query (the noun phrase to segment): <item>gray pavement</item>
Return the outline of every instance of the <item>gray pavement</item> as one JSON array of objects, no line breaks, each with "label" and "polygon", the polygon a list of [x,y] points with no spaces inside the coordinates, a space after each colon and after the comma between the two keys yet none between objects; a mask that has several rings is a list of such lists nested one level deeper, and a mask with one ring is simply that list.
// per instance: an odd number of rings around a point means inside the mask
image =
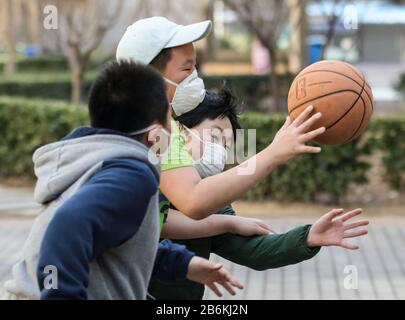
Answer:
[{"label": "gray pavement", "polygon": [[[238,292],[236,298],[243,299],[348,299],[405,299],[405,217],[370,217],[369,235],[358,240],[362,248],[357,251],[350,251],[339,248],[323,248],[315,258],[300,264],[277,269],[259,272],[223,260],[214,254],[211,259],[222,262],[245,286],[245,290]],[[18,217],[0,217],[0,285],[10,276],[11,266],[18,260],[20,251],[33,221],[29,215]],[[277,232],[281,232],[298,225],[313,222],[315,218],[292,218],[273,218],[267,220]],[[357,273],[357,288],[345,288],[345,281],[355,286],[354,277]],[[205,299],[217,299],[207,289]],[[223,299],[231,299],[230,295],[225,295]]]}]

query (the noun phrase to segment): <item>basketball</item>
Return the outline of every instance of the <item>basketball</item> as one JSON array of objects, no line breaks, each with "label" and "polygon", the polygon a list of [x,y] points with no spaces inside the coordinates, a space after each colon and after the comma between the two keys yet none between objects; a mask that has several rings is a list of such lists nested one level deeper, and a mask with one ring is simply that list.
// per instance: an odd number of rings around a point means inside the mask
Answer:
[{"label": "basketball", "polygon": [[322,116],[314,125],[310,130],[325,126],[326,132],[314,139],[317,143],[330,145],[343,144],[351,141],[364,132],[367,127],[373,112],[373,97],[371,88],[364,76],[360,71],[350,64],[341,61],[325,60],[313,64],[302,70],[294,80],[290,88],[288,96],[288,110],[293,120],[307,107],[311,105],[314,107],[314,113],[321,112]]}]

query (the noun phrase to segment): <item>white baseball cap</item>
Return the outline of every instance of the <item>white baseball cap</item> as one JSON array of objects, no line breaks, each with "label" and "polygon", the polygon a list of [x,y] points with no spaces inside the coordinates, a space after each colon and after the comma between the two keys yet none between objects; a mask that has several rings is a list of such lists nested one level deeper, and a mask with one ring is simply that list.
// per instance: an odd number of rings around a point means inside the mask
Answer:
[{"label": "white baseball cap", "polygon": [[188,25],[179,25],[163,17],[152,17],[150,18],[142,19],[129,26],[119,43],[116,52],[116,57],[118,61],[123,60],[133,60],[144,64],[148,64],[164,49],[179,46],[197,41],[207,36],[210,32],[213,24],[210,20]]}]

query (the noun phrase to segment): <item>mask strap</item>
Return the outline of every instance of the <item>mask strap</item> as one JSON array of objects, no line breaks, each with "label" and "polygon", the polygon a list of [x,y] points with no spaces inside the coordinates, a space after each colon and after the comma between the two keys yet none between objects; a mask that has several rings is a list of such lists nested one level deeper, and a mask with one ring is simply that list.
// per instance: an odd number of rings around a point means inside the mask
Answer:
[{"label": "mask strap", "polygon": [[128,133],[129,136],[134,136],[142,134],[150,131],[154,129],[159,126],[157,124],[153,124],[143,129],[138,130],[133,132]]},{"label": "mask strap", "polygon": [[194,132],[193,131],[193,130],[189,128],[184,125],[183,126],[187,132],[194,136],[195,137],[199,140],[204,143],[207,143],[201,139],[199,135],[198,135]]},{"label": "mask strap", "polygon": [[170,84],[174,85],[174,86],[178,87],[178,84],[173,81],[168,79],[164,77],[163,78],[164,80]]}]

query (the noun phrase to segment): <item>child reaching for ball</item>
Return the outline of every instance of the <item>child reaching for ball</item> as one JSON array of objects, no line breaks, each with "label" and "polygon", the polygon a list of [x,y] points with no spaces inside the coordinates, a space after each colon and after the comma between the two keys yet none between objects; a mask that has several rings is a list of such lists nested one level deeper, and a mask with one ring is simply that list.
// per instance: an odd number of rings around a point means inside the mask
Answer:
[{"label": "child reaching for ball", "polygon": [[[198,255],[207,258],[213,253],[231,261],[256,270],[264,270],[298,263],[313,257],[319,252],[321,246],[338,246],[348,249],[358,249],[357,245],[346,241],[347,238],[356,237],[367,234],[365,229],[353,230],[368,224],[367,220],[352,222],[353,218],[363,213],[361,208],[346,213],[341,209],[334,209],[320,217],[313,225],[300,226],[281,234],[275,234],[270,227],[263,221],[256,219],[237,217],[230,204],[217,213],[199,221],[194,220],[173,208],[169,209],[167,218],[164,224],[161,236],[185,245]],[[201,160],[194,155],[195,166],[202,178],[221,172],[224,168],[227,153],[226,149],[230,148],[235,136],[236,130],[240,128],[237,117],[237,106],[232,95],[229,91],[224,90],[219,93],[208,92],[202,103],[195,109],[176,118],[179,122],[189,151],[203,148]],[[154,280],[151,284],[148,292],[158,299],[202,299],[204,292],[204,286],[185,280],[169,285]],[[209,162],[211,157],[215,159],[223,159],[214,164]]]}]

